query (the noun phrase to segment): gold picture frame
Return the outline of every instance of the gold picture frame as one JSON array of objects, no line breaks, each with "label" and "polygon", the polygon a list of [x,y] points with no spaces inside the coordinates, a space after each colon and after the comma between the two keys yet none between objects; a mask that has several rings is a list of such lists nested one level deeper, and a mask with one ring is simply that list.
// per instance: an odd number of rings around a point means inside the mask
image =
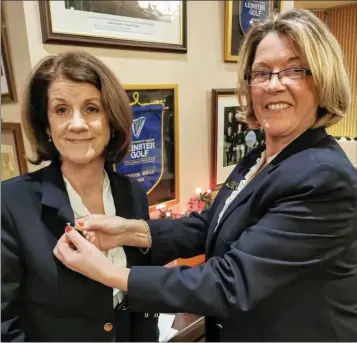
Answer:
[{"label": "gold picture frame", "polygon": [[11,56],[8,41],[7,33],[7,29],[4,16],[4,6],[1,6],[2,11],[1,18],[2,16],[1,31],[1,98],[2,102],[6,103],[10,102],[16,102],[17,100],[15,84],[11,59]]},{"label": "gold picture frame", "polygon": [[[237,62],[238,58],[238,53],[240,46],[244,39],[244,34],[240,26],[239,21],[239,8],[241,0],[225,0],[224,31],[224,62]],[[269,5],[269,11],[270,13],[274,11],[280,12],[280,1],[275,0],[273,1],[268,1]]]},{"label": "gold picture frame", "polygon": [[177,84],[132,84],[123,86],[126,91],[132,105],[147,105],[148,103],[165,104],[164,108],[162,125],[163,135],[163,144],[162,154],[165,150],[165,155],[162,159],[163,169],[158,180],[150,190],[147,190],[150,211],[155,210],[158,205],[162,205],[171,206],[178,203],[180,198],[179,193],[179,129],[178,88]]},{"label": "gold picture frame", "polygon": [[[187,54],[187,0],[154,2],[150,1],[145,2],[133,1],[122,1],[56,0],[38,0],[41,23],[42,39],[43,43],[98,47],[120,49],[141,50]],[[142,7],[147,2],[147,8]]]},{"label": "gold picture frame", "polygon": [[21,123],[5,123],[1,122],[1,131],[2,135],[1,140],[1,152],[2,164],[1,168],[2,170],[1,174],[2,180],[8,179],[16,176],[22,174],[27,173],[27,164],[26,160],[23,140],[22,136]]}]

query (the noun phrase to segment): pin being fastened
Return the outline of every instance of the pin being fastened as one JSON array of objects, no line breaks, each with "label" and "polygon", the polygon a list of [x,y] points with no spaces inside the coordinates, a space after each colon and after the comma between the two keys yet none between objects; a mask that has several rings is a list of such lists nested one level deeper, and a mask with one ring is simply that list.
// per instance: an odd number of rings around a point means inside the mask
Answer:
[{"label": "pin being fastened", "polygon": [[66,223],[67,225],[65,228],[65,232],[68,232],[73,229],[77,230],[82,236],[92,243],[94,242],[95,238],[96,237],[94,232],[87,232],[82,228],[83,224],[84,223],[80,222],[79,223],[72,226],[70,223]]},{"label": "pin being fastened", "polygon": [[65,223],[68,225],[65,228],[65,232],[69,232],[70,230],[74,229],[78,231],[83,235],[83,229],[79,226],[75,224],[73,227],[70,223]]},{"label": "pin being fastened", "polygon": [[[82,228],[75,224],[73,227],[70,223],[65,223],[67,224],[65,228],[65,232],[67,233],[74,229],[75,230],[76,230],[84,237]],[[71,242],[70,241],[69,245],[73,250],[77,250],[76,246]]]}]

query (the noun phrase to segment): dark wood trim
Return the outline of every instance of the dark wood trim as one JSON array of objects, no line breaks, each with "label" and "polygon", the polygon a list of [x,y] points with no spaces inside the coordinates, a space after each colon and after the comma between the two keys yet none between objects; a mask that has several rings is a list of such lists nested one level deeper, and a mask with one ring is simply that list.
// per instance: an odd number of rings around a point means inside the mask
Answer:
[{"label": "dark wood trim", "polygon": [[21,125],[20,123],[6,123],[2,122],[1,125],[2,126],[2,130],[9,131],[14,135],[14,140],[15,142],[17,159],[19,167],[20,174],[24,174],[28,172],[26,158],[24,146],[22,134]]},{"label": "dark wood trim", "polygon": [[203,337],[204,339],[205,333],[205,321],[204,317],[198,317],[198,318],[178,332],[175,336],[170,339],[169,342],[194,342],[201,341]]},{"label": "dark wood trim", "polygon": [[281,0],[274,0],[273,3],[273,11],[275,11],[279,13],[281,12]]},{"label": "dark wood trim", "polygon": [[86,36],[55,33],[52,30],[52,26],[49,0],[38,0],[41,22],[42,39],[43,43],[62,44],[80,46],[92,46],[110,48],[134,50],[141,50],[165,52],[178,53],[187,53],[187,0],[182,0],[182,12],[183,16],[182,21],[182,44],[172,44],[148,42],[99,37],[94,37]]},{"label": "dark wood trim", "polygon": [[1,3],[1,21],[2,19],[1,28],[1,49],[2,57],[4,65],[3,66],[6,77],[9,93],[0,95],[3,102],[16,102],[17,100],[15,84],[11,59],[11,55],[8,42],[7,29],[6,22],[5,24],[4,7]]},{"label": "dark wood trim", "polygon": [[234,95],[236,90],[233,87],[228,89],[212,89],[212,98],[211,121],[211,126],[212,130],[211,135],[211,169],[210,167],[211,173],[211,189],[214,190],[219,188],[219,185],[217,185],[217,172],[216,168],[217,160],[217,137],[218,115],[218,97],[225,95]]}]

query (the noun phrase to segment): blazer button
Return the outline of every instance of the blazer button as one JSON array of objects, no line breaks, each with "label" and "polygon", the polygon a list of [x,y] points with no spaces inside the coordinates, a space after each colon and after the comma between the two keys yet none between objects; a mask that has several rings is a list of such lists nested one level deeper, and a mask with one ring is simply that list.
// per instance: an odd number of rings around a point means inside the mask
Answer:
[{"label": "blazer button", "polygon": [[104,330],[108,332],[110,332],[113,328],[113,327],[112,323],[106,323],[104,326]]}]

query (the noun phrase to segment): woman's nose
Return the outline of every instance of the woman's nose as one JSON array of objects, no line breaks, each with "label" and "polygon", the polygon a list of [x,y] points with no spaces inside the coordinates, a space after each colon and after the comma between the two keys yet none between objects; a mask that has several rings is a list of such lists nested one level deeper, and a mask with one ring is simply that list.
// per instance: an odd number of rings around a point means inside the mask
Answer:
[{"label": "woman's nose", "polygon": [[80,111],[74,111],[70,124],[69,128],[73,130],[82,130],[86,129],[87,125],[87,124],[83,116]]},{"label": "woman's nose", "polygon": [[285,86],[281,81],[278,76],[279,75],[271,75],[271,77],[269,81],[268,82],[267,90],[270,91],[275,92],[286,89],[285,88]]}]

